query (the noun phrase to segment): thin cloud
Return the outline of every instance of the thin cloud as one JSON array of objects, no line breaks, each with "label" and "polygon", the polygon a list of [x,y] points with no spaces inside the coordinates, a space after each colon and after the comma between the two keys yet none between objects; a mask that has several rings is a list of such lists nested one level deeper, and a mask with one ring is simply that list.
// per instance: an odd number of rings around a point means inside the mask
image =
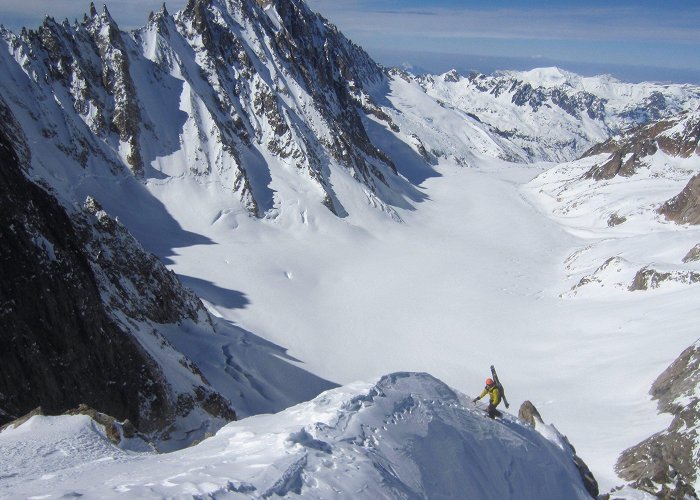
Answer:
[{"label": "thin cloud", "polygon": [[373,15],[368,17],[366,8],[359,9],[360,1],[342,1],[330,3],[324,0],[311,0],[310,4],[321,9],[324,14],[342,29],[351,33],[402,34],[427,36],[437,38],[476,38],[548,40],[566,39],[573,40],[621,40],[628,41],[659,40],[673,42],[700,43],[700,31],[691,20],[700,18],[700,8],[688,9],[684,11],[671,9],[661,10],[648,10],[637,8],[575,8],[543,9],[539,8],[481,9],[435,8],[429,10],[431,19],[417,18],[415,14],[423,11],[412,9],[371,9]]},{"label": "thin cloud", "polygon": [[371,12],[375,13],[390,14],[408,15],[431,16],[436,16],[440,14],[434,11],[414,10],[374,10]]}]

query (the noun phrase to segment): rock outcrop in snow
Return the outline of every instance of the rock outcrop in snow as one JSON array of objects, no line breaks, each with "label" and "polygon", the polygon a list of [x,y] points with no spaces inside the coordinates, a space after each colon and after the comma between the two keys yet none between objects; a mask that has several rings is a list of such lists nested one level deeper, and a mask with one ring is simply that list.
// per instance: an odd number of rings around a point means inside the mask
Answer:
[{"label": "rock outcrop in snow", "polygon": [[609,180],[618,175],[625,177],[631,177],[641,168],[648,165],[649,158],[655,155],[659,151],[670,157],[689,158],[694,155],[700,155],[700,113],[696,112],[676,115],[663,120],[650,123],[636,127],[595,146],[583,154],[584,157],[605,154],[611,155],[604,162],[598,163],[586,173],[586,176],[598,180]]},{"label": "rock outcrop in snow", "polygon": [[575,449],[566,436],[561,435],[554,426],[545,424],[537,408],[529,401],[524,401],[521,405],[518,414],[519,420],[530,426],[549,439],[559,443],[571,453],[573,462],[579,472],[584,485],[589,494],[594,498],[598,498],[599,490],[598,484],[593,474],[582,458],[578,456]]},{"label": "rock outcrop in snow", "polygon": [[673,414],[673,420],[669,427],[622,453],[615,467],[622,478],[633,483],[634,487],[651,493],[660,498],[674,499],[697,498],[696,492],[699,485],[697,452],[700,441],[698,430],[700,423],[700,398],[697,391],[700,386],[700,343],[696,343],[685,350],[655,381],[650,392],[652,396],[658,403],[659,412]]},{"label": "rock outcrop in snow", "polygon": [[[573,460],[573,450],[553,435],[547,436],[508,416],[494,422],[469,404],[469,399],[427,374],[395,373],[370,384],[355,384],[323,393],[315,399],[274,415],[261,415],[227,425],[214,436],[192,448],[155,457],[129,455],[116,448],[98,444],[100,433],[86,429],[82,420],[49,420],[40,416],[17,428],[0,433],[0,450],[7,458],[2,467],[8,471],[0,476],[0,490],[27,497],[48,489],[55,493],[101,497],[127,492],[133,497],[195,495],[208,496],[243,495],[249,499],[299,495],[307,499],[349,496],[356,498],[436,498],[529,499],[556,498],[579,499],[590,498]],[[62,446],[60,441],[74,435],[71,442],[81,443],[82,452],[60,457],[45,452],[29,465],[24,459],[39,447],[47,451]],[[22,482],[12,472],[23,466]],[[48,426],[63,432],[45,433]],[[23,449],[17,446],[22,437],[26,439]],[[33,433],[34,439],[26,440],[27,433]]]}]

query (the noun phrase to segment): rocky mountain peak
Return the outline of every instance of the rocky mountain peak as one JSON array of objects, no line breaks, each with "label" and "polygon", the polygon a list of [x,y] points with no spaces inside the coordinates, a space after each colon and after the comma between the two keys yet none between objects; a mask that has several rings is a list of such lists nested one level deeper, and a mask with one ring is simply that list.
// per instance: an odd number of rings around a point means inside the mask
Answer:
[{"label": "rocky mountain peak", "polygon": [[170,17],[169,11],[167,10],[165,2],[163,3],[160,9],[156,12],[150,11],[148,18],[148,25],[153,25],[151,24],[155,23],[159,25],[162,25],[164,20]]},{"label": "rocky mountain peak", "polygon": [[[33,90],[38,99],[28,104],[12,98],[7,104],[20,115],[41,102],[59,102],[61,110],[26,113],[32,123],[64,111],[71,115],[65,131],[60,135],[61,123],[36,123],[38,128],[55,137],[55,147],[85,167],[95,158],[104,158],[110,166],[123,164],[138,178],[145,177],[153,161],[173,153],[186,156],[180,163],[194,176],[210,176],[236,191],[243,206],[256,216],[263,216],[275,205],[266,167],[259,164],[261,156],[270,155],[299,169],[321,194],[320,202],[338,215],[346,214],[328,179],[332,164],[347,169],[380,200],[387,195],[387,180],[397,173],[392,161],[369,138],[362,118],[368,114],[386,119],[370,96],[370,90],[386,81],[385,73],[366,53],[299,0],[261,3],[251,0],[191,0],[173,18],[164,7],[150,17],[147,26],[132,33],[122,32],[105,7],[99,14],[93,3],[84,21],[72,27],[47,20],[38,34],[30,30],[23,35],[25,58],[17,52],[15,62],[23,71],[35,74]],[[164,120],[163,108],[181,108],[186,121]],[[42,85],[43,75],[61,84],[63,91]],[[172,92],[178,87],[190,94],[181,99]],[[9,95],[17,96],[12,82],[5,81]]]}]

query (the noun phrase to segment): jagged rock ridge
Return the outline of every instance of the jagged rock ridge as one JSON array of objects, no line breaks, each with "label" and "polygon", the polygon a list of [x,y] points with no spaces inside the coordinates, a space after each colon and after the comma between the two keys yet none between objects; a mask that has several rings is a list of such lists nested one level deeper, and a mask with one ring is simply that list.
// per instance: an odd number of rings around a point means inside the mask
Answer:
[{"label": "jagged rock ridge", "polygon": [[388,119],[369,96],[368,89],[386,84],[386,74],[362,49],[345,38],[335,27],[313,12],[300,0],[257,2],[250,0],[192,0],[173,17],[165,7],[150,16],[146,26],[129,34],[121,31],[105,6],[101,13],[91,5],[89,14],[76,24],[58,23],[48,16],[39,30],[23,30],[19,36],[5,30],[0,36],[8,51],[0,60],[7,77],[0,79],[0,85],[10,108],[29,135],[40,134],[49,144],[35,152],[32,166],[39,176],[54,181],[45,163],[58,148],[69,160],[63,168],[74,169],[73,164],[99,172],[106,167],[121,176],[125,166],[138,178],[189,174],[199,179],[216,182],[235,193],[250,213],[260,217],[280,203],[269,184],[276,175],[270,169],[268,157],[301,170],[320,195],[318,200],[339,216],[346,213],[329,180],[332,165],[342,165],[379,200],[388,200],[391,182],[399,182],[392,160],[371,142],[362,121],[367,112]]}]

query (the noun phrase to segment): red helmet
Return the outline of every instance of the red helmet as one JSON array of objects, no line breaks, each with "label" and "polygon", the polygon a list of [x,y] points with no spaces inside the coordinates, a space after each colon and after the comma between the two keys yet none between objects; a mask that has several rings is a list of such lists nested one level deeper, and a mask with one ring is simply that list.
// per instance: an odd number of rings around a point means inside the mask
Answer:
[{"label": "red helmet", "polygon": [[491,378],[487,378],[486,381],[485,380],[487,386],[492,386],[494,383],[492,379]]}]

